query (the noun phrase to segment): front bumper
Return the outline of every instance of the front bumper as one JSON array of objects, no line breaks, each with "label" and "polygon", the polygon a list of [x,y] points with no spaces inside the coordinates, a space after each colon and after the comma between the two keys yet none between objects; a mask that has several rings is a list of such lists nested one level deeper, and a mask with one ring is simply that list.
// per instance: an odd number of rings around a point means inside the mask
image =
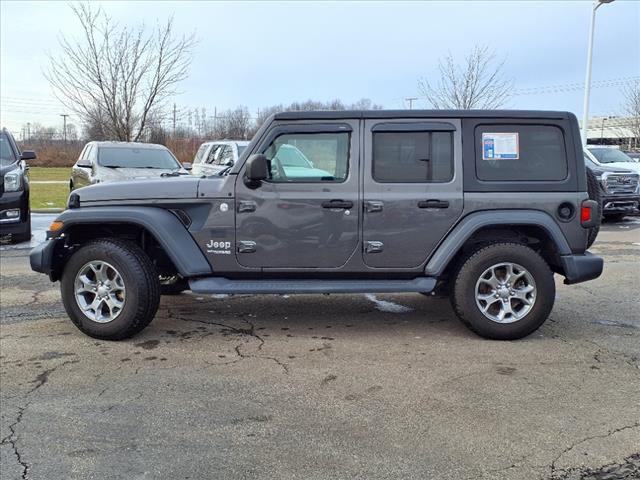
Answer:
[{"label": "front bumper", "polygon": [[599,277],[603,270],[603,259],[586,251],[584,254],[576,255],[568,255],[560,256],[565,277],[564,284],[574,284],[591,280]]},{"label": "front bumper", "polygon": [[[23,190],[15,192],[3,192],[0,197],[0,235],[15,234],[24,234],[28,232],[30,228],[29,201],[27,192]],[[6,215],[6,212],[12,210],[20,210],[19,216],[15,218],[11,218]]]},{"label": "front bumper", "polygon": [[602,199],[603,213],[632,213],[640,207],[640,195],[603,195]]},{"label": "front bumper", "polygon": [[54,238],[44,242],[32,249],[29,256],[31,269],[36,272],[47,274],[52,282],[59,279],[60,273],[59,269],[57,268],[60,264],[59,260],[61,251],[64,246],[64,239],[58,238]]}]

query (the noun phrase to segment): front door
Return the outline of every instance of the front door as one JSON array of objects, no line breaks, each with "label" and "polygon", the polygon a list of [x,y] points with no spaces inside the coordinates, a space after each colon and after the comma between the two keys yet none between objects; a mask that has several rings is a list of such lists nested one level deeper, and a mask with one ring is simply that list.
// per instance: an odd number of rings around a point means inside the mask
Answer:
[{"label": "front door", "polygon": [[424,263],[440,241],[462,213],[463,203],[463,193],[460,121],[455,119],[416,119],[412,120],[369,120],[365,121],[363,251],[364,263],[371,267],[400,269],[417,267]]},{"label": "front door", "polygon": [[358,228],[360,207],[358,194],[359,182],[359,125],[357,121],[342,120],[337,122],[280,125],[276,124],[266,135],[254,153],[265,153],[270,165],[269,178],[256,188],[250,188],[245,184],[244,167],[240,170],[236,182],[236,254],[239,263],[245,267],[311,269],[316,268],[337,268],[345,264],[359,246]]}]

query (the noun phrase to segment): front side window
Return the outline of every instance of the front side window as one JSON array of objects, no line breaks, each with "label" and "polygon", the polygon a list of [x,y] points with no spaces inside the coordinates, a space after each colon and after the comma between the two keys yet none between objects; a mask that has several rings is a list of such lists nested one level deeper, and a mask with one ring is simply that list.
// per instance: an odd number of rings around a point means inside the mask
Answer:
[{"label": "front side window", "polygon": [[325,133],[284,134],[277,137],[264,153],[269,161],[270,169],[270,181],[275,182],[342,182],[346,180],[348,172],[350,134],[345,132]]},{"label": "front side window", "polygon": [[108,147],[99,148],[98,159],[99,166],[113,168],[128,168],[171,169],[179,169],[180,165],[173,155],[167,149],[133,148],[126,148],[118,147],[114,148]]},{"label": "front side window", "polygon": [[453,177],[453,136],[451,132],[433,132],[425,131],[395,132],[373,132],[373,179],[380,183],[445,183],[451,181]]},{"label": "front side window", "polygon": [[552,125],[533,125],[499,124],[497,125],[480,125],[475,129],[476,156],[476,172],[479,180],[490,181],[558,181],[566,179],[568,174],[568,168],[563,131],[559,127]]}]

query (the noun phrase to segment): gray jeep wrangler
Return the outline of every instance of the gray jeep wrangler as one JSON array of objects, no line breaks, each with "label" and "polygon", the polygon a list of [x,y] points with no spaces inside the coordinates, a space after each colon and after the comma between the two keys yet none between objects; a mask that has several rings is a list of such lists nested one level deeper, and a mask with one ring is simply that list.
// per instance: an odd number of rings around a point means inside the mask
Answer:
[{"label": "gray jeep wrangler", "polygon": [[51,226],[47,241],[30,252],[31,268],[61,282],[62,301],[70,318],[80,330],[96,338],[116,340],[132,336],[149,324],[158,309],[160,295],[189,289],[198,294],[364,293],[409,292],[449,295],[455,312],[466,325],[481,336],[494,339],[518,339],[535,331],[549,315],[555,299],[554,273],[564,276],[567,285],[592,279],[602,274],[603,260],[587,252],[600,221],[600,207],[590,194],[576,117],[566,112],[520,111],[402,111],[291,112],[274,115],[261,127],[237,163],[213,177],[178,177],[100,184],[76,190],[70,195],[68,207]]}]

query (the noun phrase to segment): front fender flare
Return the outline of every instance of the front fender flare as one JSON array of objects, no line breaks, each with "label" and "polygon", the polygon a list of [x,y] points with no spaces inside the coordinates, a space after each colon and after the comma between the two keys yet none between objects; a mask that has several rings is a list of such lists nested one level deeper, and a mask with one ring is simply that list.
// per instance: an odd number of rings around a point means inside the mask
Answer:
[{"label": "front fender flare", "polygon": [[162,247],[174,264],[181,276],[186,277],[212,274],[212,269],[208,261],[187,229],[177,217],[166,209],[156,207],[136,206],[128,206],[124,207],[86,207],[64,211],[57,220],[63,222],[64,226],[63,233],[70,227],[80,225],[131,224],[144,228],[151,234]]},{"label": "front fender flare", "polygon": [[553,218],[547,213],[535,210],[492,210],[476,212],[464,217],[449,233],[430,258],[425,268],[425,275],[430,276],[439,276],[467,240],[477,231],[484,227],[495,226],[523,225],[540,227],[544,229],[553,241],[560,255],[571,255],[572,251],[563,233]]}]

